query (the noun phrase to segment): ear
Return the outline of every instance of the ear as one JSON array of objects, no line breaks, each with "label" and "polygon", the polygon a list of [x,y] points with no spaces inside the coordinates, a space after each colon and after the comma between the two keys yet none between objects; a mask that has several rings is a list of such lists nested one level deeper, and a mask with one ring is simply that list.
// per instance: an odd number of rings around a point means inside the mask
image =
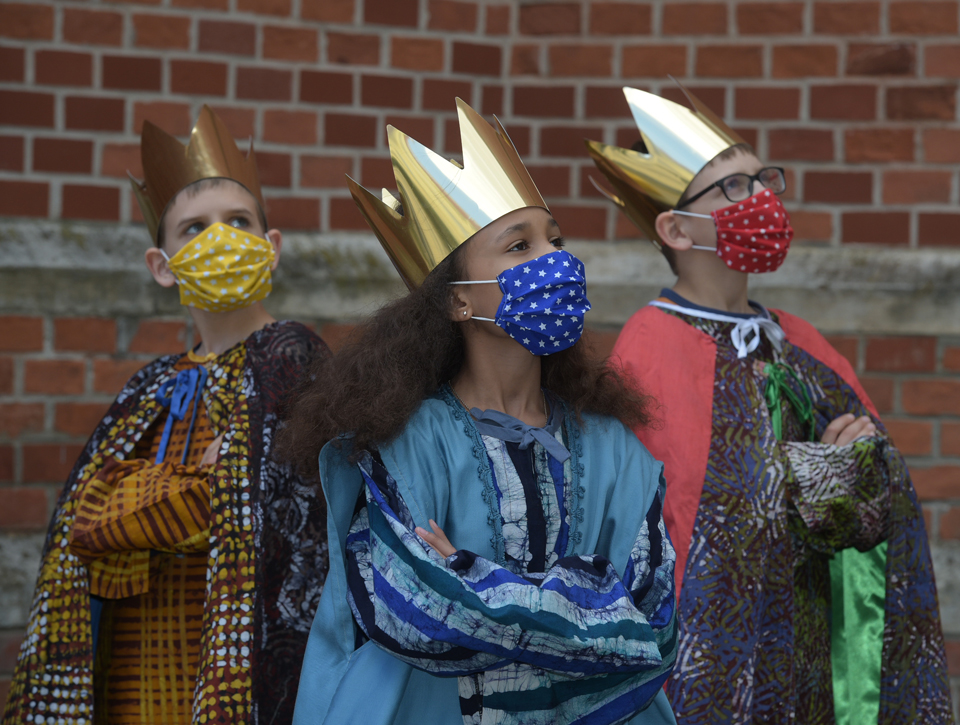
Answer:
[{"label": "ear", "polygon": [[148,269],[157,283],[164,287],[171,287],[176,284],[176,280],[173,274],[170,270],[167,261],[158,247],[152,247],[145,252],[145,262]]},{"label": "ear", "polygon": [[656,218],[655,223],[655,228],[659,237],[663,244],[677,251],[682,251],[689,250],[694,243],[693,239],[687,235],[681,222],[681,216],[675,214],[671,211],[661,212]]},{"label": "ear", "polygon": [[465,294],[463,286],[454,286],[450,295],[450,310],[448,316],[451,321],[458,322],[466,322],[472,318],[472,306],[469,300]]},{"label": "ear", "polygon": [[280,231],[276,229],[267,230],[266,236],[267,240],[271,243],[274,249],[275,258],[271,266],[271,271],[275,271],[279,263],[282,245],[282,235]]}]

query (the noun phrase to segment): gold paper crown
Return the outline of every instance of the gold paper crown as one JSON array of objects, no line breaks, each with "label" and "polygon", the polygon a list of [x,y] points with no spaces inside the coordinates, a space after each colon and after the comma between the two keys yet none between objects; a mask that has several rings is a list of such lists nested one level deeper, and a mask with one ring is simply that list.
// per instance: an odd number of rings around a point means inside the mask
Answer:
[{"label": "gold paper crown", "polygon": [[212,178],[225,178],[238,182],[252,194],[263,209],[263,202],[252,139],[248,152],[243,154],[224,124],[208,106],[204,105],[186,146],[151,122],[144,121],[141,139],[141,152],[144,180],[141,184],[128,172],[137,200],[150,233],[156,244],[159,223],[170,202],[185,187],[200,180]]},{"label": "gold paper crown", "polygon": [[613,195],[598,186],[599,190],[624,210],[628,217],[658,246],[660,241],[655,229],[655,219],[659,213],[674,208],[697,173],[716,156],[728,148],[745,142],[703,103],[677,82],[695,111],[653,94],[625,86],[623,91],[646,148],[646,153],[587,140],[586,144],[595,163],[617,192]]},{"label": "gold paper crown", "polygon": [[430,272],[455,249],[478,231],[511,211],[531,206],[547,207],[504,128],[495,117],[495,129],[463,101],[457,97],[464,165],[444,158],[391,126],[386,127],[399,198],[395,198],[385,188],[380,199],[348,176],[348,185],[358,207],[380,241],[400,275],[411,290],[419,286]]}]

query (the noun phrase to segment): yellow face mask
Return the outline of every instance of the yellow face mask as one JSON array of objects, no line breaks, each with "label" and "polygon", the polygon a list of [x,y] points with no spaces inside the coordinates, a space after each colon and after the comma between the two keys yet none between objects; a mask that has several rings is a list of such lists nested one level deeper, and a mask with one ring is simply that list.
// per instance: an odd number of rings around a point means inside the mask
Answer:
[{"label": "yellow face mask", "polygon": [[224,312],[243,308],[267,297],[272,290],[271,267],[275,258],[275,252],[270,242],[237,228],[219,222],[207,228],[170,258],[161,250],[178,284],[181,304],[213,312]]}]

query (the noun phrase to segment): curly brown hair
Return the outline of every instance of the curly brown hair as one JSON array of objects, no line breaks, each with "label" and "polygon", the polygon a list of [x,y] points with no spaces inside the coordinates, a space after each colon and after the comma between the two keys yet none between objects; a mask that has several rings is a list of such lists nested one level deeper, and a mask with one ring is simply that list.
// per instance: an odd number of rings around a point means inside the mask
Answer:
[{"label": "curly brown hair", "polygon": [[[464,360],[464,339],[460,324],[449,319],[452,300],[451,282],[465,278],[460,252],[463,244],[433,270],[418,289],[378,310],[369,320],[359,326],[341,350],[332,357],[316,361],[293,398],[289,418],[279,437],[279,455],[294,462],[303,472],[315,472],[320,451],[324,444],[345,432],[354,433],[353,450],[358,453],[388,442],[400,434],[418,406],[458,372]],[[583,339],[568,349],[542,358],[541,378],[543,387],[563,400],[579,421],[583,412],[614,416],[630,427],[648,425],[650,400],[618,371],[593,355]]]}]

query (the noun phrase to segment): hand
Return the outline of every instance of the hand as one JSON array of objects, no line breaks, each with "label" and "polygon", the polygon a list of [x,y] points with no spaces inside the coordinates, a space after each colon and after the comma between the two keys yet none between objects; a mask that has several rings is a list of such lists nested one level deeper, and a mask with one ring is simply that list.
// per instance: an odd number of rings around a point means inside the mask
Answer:
[{"label": "hand", "polygon": [[845,414],[835,419],[827,426],[821,439],[823,443],[843,446],[861,437],[867,437],[876,435],[877,429],[871,418],[867,416],[856,417],[852,414]]},{"label": "hand", "polygon": [[458,550],[452,545],[443,531],[434,520],[430,519],[429,523],[434,533],[432,533],[421,527],[416,527],[415,531],[424,540],[438,553],[444,558],[447,558]]},{"label": "hand", "polygon": [[222,433],[206,449],[200,463],[200,468],[210,466],[216,463],[219,457],[219,452],[224,436]]}]

